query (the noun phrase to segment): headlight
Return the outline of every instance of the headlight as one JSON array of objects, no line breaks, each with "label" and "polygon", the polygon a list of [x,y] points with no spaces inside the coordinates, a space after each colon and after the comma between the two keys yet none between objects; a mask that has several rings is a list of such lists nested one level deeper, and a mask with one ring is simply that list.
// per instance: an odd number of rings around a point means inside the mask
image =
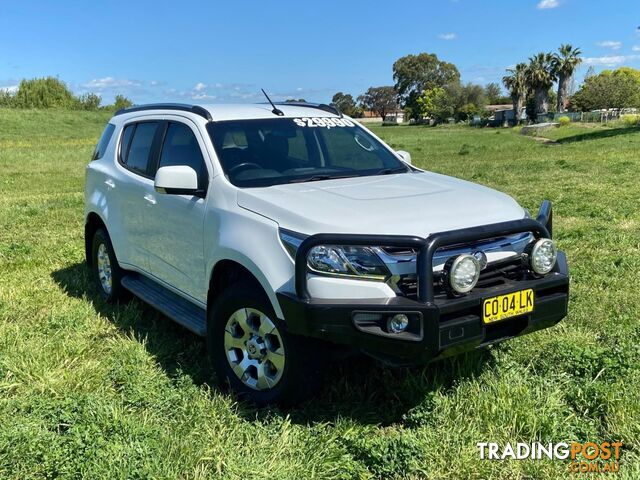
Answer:
[{"label": "headlight", "polygon": [[557,258],[557,250],[554,240],[543,238],[534,242],[530,252],[530,266],[535,273],[542,275],[549,273],[555,266]]},{"label": "headlight", "polygon": [[449,289],[458,294],[465,294],[471,291],[476,285],[480,275],[481,267],[478,259],[471,255],[466,254],[462,254],[449,259],[445,265],[445,271],[448,290]]},{"label": "headlight", "polygon": [[309,252],[308,257],[308,266],[313,271],[327,274],[351,276],[369,279],[384,280],[390,273],[386,266],[373,250],[369,247],[321,245],[312,248]]},{"label": "headlight", "polygon": [[[312,248],[309,252],[307,260],[309,269],[318,273],[340,276],[346,276],[363,279],[379,280],[384,281],[391,274],[384,263],[371,247],[342,246],[334,245],[321,245]],[[306,237],[295,232],[279,229],[279,235],[282,243],[291,258],[295,260],[297,251],[302,242]]]}]

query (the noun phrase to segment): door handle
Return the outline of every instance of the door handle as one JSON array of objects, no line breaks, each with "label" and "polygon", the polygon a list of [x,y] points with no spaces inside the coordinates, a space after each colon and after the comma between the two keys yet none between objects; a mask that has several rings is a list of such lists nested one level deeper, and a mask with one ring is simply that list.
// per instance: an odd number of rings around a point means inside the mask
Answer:
[{"label": "door handle", "polygon": [[104,183],[110,188],[115,188],[115,182],[111,179],[106,179]]},{"label": "door handle", "polygon": [[157,203],[155,198],[154,196],[150,194],[146,194],[144,197],[144,198],[149,204],[154,205]]}]

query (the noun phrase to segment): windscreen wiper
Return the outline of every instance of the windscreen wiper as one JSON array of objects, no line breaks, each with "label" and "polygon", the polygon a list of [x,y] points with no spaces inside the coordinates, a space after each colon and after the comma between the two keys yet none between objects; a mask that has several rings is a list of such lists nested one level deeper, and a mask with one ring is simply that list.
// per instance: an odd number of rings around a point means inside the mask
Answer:
[{"label": "windscreen wiper", "polygon": [[301,183],[317,181],[335,179],[350,178],[359,176],[358,174],[338,175],[332,175],[325,174],[321,175],[315,175],[308,177],[290,179],[287,183]]},{"label": "windscreen wiper", "polygon": [[389,168],[385,169],[382,169],[376,172],[374,175],[385,175],[399,173],[405,173],[409,171],[406,167],[399,167],[393,169]]}]

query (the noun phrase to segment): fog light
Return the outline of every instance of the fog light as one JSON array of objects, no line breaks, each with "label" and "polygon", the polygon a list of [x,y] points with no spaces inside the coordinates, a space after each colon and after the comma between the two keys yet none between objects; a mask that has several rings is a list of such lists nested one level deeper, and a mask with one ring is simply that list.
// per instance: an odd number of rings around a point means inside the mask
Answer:
[{"label": "fog light", "polygon": [[555,266],[557,258],[557,249],[554,240],[543,238],[538,240],[534,243],[530,253],[530,264],[533,271],[538,274],[543,275],[549,273]]},{"label": "fog light", "polygon": [[462,254],[450,259],[445,263],[445,270],[448,276],[448,283],[452,290],[460,294],[465,294],[469,292],[474,288],[478,281],[481,269],[480,262],[474,256],[467,254]]},{"label": "fog light", "polygon": [[391,333],[401,333],[406,330],[409,324],[409,319],[407,315],[403,314],[397,314],[387,320],[387,330]]}]

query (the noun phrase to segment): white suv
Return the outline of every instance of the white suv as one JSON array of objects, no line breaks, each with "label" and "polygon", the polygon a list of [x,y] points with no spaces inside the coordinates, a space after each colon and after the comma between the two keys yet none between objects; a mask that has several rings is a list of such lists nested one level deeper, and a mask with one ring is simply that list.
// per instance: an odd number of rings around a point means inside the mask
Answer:
[{"label": "white suv", "polygon": [[331,351],[361,351],[393,365],[418,364],[557,324],[567,313],[569,279],[566,259],[551,239],[551,204],[545,201],[535,220],[509,196],[486,187],[414,168],[407,152],[396,152],[365,128],[328,105],[291,104],[213,105],[154,104],[121,110],[109,122],[87,168],[85,195],[86,260],[93,270],[101,297],[108,301],[118,300],[127,290],[198,335],[206,337],[216,376],[259,404],[296,401],[310,392]]}]

